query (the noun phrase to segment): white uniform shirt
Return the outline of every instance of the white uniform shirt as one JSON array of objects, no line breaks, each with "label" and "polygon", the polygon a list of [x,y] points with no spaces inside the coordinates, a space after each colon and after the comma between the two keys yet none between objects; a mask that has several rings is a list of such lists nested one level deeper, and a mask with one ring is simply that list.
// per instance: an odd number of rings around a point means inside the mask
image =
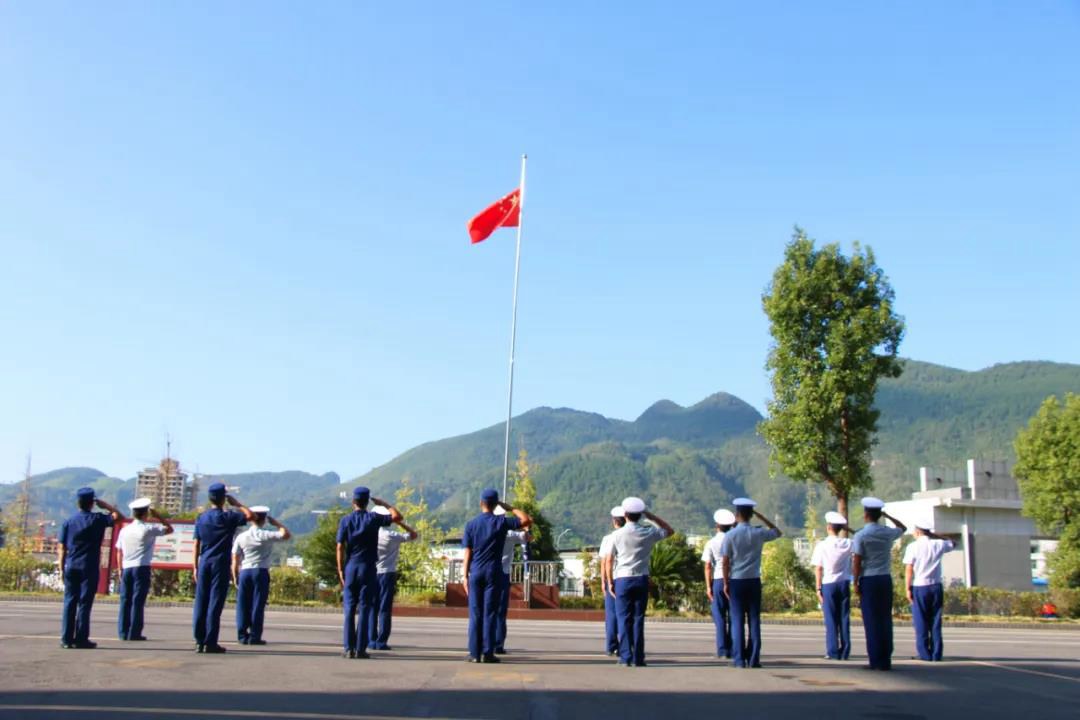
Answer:
[{"label": "white uniform shirt", "polygon": [[891,549],[896,540],[902,536],[904,531],[897,528],[893,528],[875,522],[867,524],[856,533],[852,542],[852,554],[861,556],[861,576],[870,576],[889,575],[891,571]]},{"label": "white uniform shirt", "polygon": [[648,576],[651,551],[654,544],[667,537],[667,533],[659,527],[628,521],[623,527],[613,533],[613,553],[615,557],[613,573],[613,579]]},{"label": "white uniform shirt", "polygon": [[942,583],[941,561],[944,554],[954,549],[954,544],[951,540],[943,539],[935,539],[925,536],[920,536],[906,547],[903,560],[904,565],[913,565],[912,586],[919,587]]},{"label": "white uniform shirt", "polygon": [[153,549],[156,538],[167,534],[166,528],[159,524],[148,524],[139,519],[135,519],[121,529],[117,537],[117,546],[120,550],[122,557],[122,568],[125,569],[151,565]]},{"label": "white uniform shirt", "polygon": [[822,568],[822,585],[850,581],[850,569],[852,550],[852,540],[834,535],[830,535],[818,543],[814,548],[811,560],[811,566]]},{"label": "white uniform shirt", "polygon": [[271,530],[264,527],[252,526],[239,534],[233,542],[232,554],[241,554],[240,570],[267,569],[271,566],[271,557],[272,543],[284,539],[285,535],[284,530]]},{"label": "white uniform shirt", "polygon": [[514,552],[515,545],[524,545],[525,541],[526,531],[508,531],[504,543],[502,555],[501,559],[503,572],[508,576],[510,575]]},{"label": "white uniform shirt", "polygon": [[725,534],[721,544],[721,557],[730,558],[729,579],[739,580],[760,578],[761,555],[764,544],[780,537],[780,532],[769,528],[753,526],[744,521]]},{"label": "white uniform shirt", "polygon": [[383,526],[379,529],[378,544],[378,554],[376,564],[376,574],[396,573],[401,544],[413,540],[408,533],[394,530]]},{"label": "white uniform shirt", "polygon": [[718,531],[713,537],[708,540],[704,547],[701,559],[703,563],[710,563],[712,567],[714,579],[721,579],[721,574],[720,570],[722,563],[722,556],[721,551],[723,540],[726,534],[724,531]]},{"label": "white uniform shirt", "polygon": [[602,538],[598,553],[598,557],[602,560],[612,555],[614,547],[614,532],[612,532]]}]

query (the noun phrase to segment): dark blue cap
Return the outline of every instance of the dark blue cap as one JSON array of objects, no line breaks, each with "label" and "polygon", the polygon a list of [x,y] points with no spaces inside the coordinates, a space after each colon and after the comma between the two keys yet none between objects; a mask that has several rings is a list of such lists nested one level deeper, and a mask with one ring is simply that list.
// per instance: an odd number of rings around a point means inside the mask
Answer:
[{"label": "dark blue cap", "polygon": [[481,496],[481,500],[487,503],[492,503],[497,502],[499,498],[499,494],[494,488],[489,488],[482,491]]},{"label": "dark blue cap", "polygon": [[218,482],[210,485],[208,489],[209,496],[222,496],[226,494],[226,486],[222,483]]},{"label": "dark blue cap", "polygon": [[370,497],[370,489],[364,486],[359,486],[354,489],[353,494],[353,499],[362,502],[366,502]]},{"label": "dark blue cap", "polygon": [[83,487],[78,489],[76,493],[78,498],[81,500],[86,499],[94,499],[95,495],[95,491],[89,487]]}]

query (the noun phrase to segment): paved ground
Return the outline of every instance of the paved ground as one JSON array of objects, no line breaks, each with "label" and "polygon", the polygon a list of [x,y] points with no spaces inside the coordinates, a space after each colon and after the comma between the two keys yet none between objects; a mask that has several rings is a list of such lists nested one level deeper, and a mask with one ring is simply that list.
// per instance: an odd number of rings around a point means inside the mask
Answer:
[{"label": "paved ground", "polygon": [[[765,626],[763,670],[736,670],[711,659],[712,633],[709,625],[661,623],[647,625],[648,668],[619,668],[600,651],[603,628],[595,623],[511,621],[509,654],[501,666],[463,663],[464,622],[457,620],[403,618],[396,621],[391,650],[368,660],[345,660],[339,656],[340,626],[333,615],[283,612],[268,613],[267,646],[247,648],[228,642],[229,655],[195,655],[190,637],[190,609],[150,608],[145,643],[122,643],[114,638],[115,605],[99,606],[92,633],[101,646],[95,651],[58,649],[58,604],[0,603],[0,720],[59,718],[275,718],[295,720],[334,720],[397,717],[518,718],[596,717],[701,718],[753,712],[755,717],[810,719],[827,716],[902,720],[918,718],[1078,718],[1080,705],[1080,632],[1047,630],[946,629],[947,662],[930,665],[911,660],[911,629],[898,629],[893,673],[862,670],[862,634],[855,632],[856,655],[848,664],[822,660],[822,632],[812,627]],[[225,610],[226,629],[231,629],[232,611]]]}]

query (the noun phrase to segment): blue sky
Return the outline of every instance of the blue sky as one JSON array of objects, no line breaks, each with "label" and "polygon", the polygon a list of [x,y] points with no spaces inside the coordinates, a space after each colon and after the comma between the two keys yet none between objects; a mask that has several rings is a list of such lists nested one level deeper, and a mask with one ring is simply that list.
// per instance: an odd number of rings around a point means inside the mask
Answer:
[{"label": "blue sky", "polygon": [[207,473],[292,468],[354,476],[419,443],[497,423],[503,417],[513,255],[511,230],[470,248],[464,222],[517,184],[520,152],[530,153],[519,325],[516,409],[566,405],[631,419],[660,397],[687,405],[722,389],[762,408],[770,390],[763,366],[769,338],[759,300],[796,222],[818,240],[869,243],[892,281],[908,328],[903,355],[967,369],[1026,358],[1080,362],[1077,267],[1080,262],[1080,3],[684,3],[677,10],[652,3],[23,3],[0,5],[0,391],[0,477],[18,478],[30,448],[38,471],[79,463],[125,478],[159,457],[167,429],[183,463]]}]

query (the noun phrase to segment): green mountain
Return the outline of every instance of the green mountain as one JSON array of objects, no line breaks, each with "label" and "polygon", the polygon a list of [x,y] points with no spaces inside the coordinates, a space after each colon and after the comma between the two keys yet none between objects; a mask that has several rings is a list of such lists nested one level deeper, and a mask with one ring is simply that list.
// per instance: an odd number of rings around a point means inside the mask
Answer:
[{"label": "green mountain", "polygon": [[[768,450],[755,433],[761,414],[738,398],[720,392],[688,408],[662,399],[631,422],[565,408],[536,408],[514,419],[511,448],[528,450],[530,461],[539,465],[535,478],[544,511],[558,531],[570,529],[562,544],[597,541],[605,529],[609,508],[628,494],[640,494],[677,527],[688,532],[707,532],[712,510],[738,495],[747,494],[789,528],[801,527],[807,499],[805,486],[768,475]],[[904,497],[917,487],[919,465],[961,466],[967,458],[1013,459],[1012,438],[1048,395],[1080,391],[1080,365],[1039,362],[1008,363],[972,373],[908,359],[902,377],[884,382],[879,390],[880,430],[873,466],[876,492],[889,499]],[[212,476],[237,487],[245,501],[268,504],[297,534],[314,527],[317,511],[343,502],[338,494],[353,484],[366,483],[377,493],[392,498],[404,478],[417,487],[448,528],[458,526],[474,512],[481,488],[501,485],[505,425],[500,423],[472,433],[419,445],[342,487],[336,474],[311,475],[300,471]],[[126,503],[134,492],[134,480],[113,479],[91,468],[66,468],[32,478],[33,508],[53,520],[69,515],[75,488],[91,484],[105,496]],[[17,495],[17,486],[0,484],[0,506],[9,506]],[[824,510],[830,499],[820,496],[815,504]]]}]

